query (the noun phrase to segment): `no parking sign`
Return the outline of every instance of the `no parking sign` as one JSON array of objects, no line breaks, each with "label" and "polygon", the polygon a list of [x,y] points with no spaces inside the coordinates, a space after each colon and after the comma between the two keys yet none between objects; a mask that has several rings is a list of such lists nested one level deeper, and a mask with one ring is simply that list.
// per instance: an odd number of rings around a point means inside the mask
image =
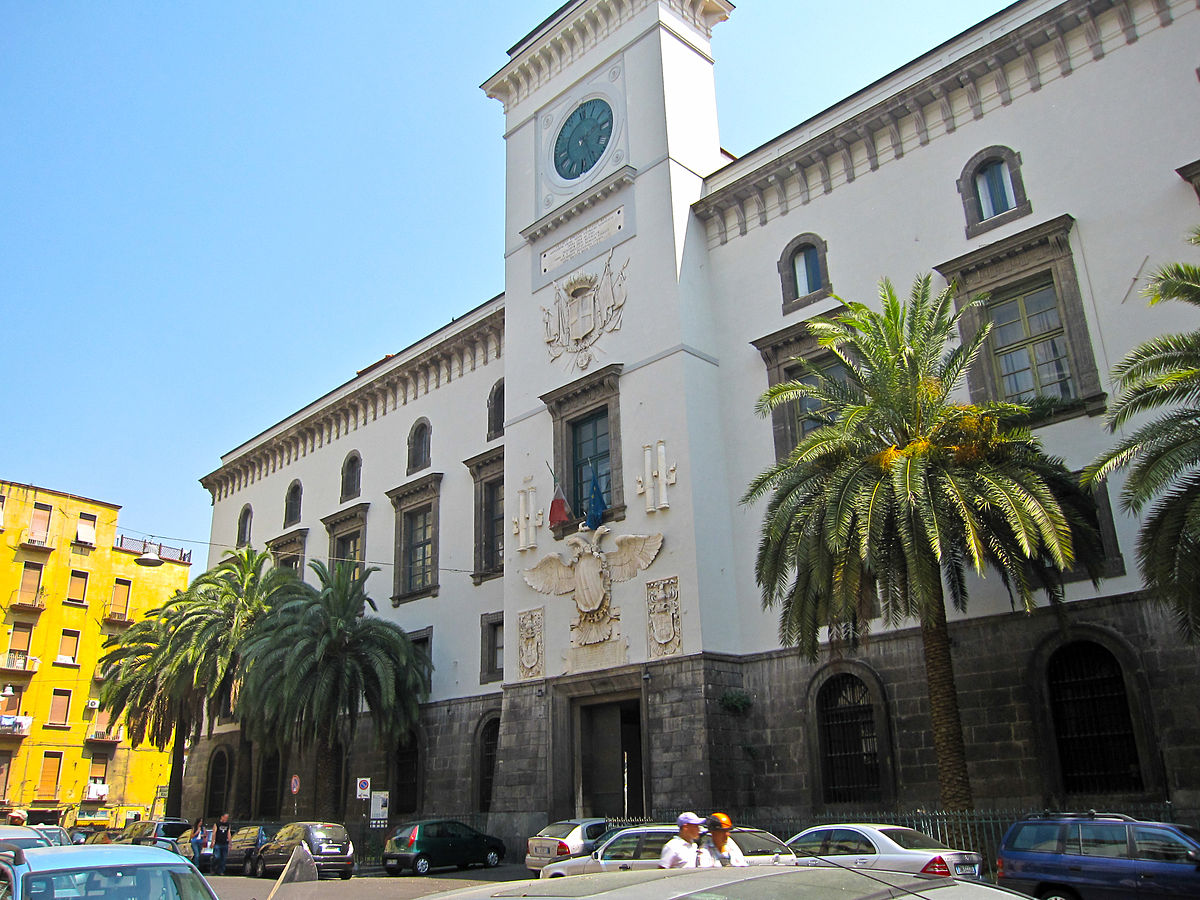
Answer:
[{"label": "no parking sign", "polygon": [[293,795],[297,795],[300,787],[300,779],[298,774],[292,774],[290,781],[290,790]]},{"label": "no parking sign", "polygon": [[369,800],[371,792],[370,788],[371,784],[371,778],[359,778],[357,781],[357,799]]}]

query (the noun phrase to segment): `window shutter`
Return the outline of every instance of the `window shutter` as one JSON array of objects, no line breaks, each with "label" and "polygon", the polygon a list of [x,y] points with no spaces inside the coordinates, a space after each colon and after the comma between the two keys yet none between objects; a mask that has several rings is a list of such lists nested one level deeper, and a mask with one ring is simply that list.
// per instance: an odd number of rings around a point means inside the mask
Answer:
[{"label": "window shutter", "polygon": [[49,721],[52,724],[66,724],[69,711],[71,692],[67,690],[54,690],[52,700]]},{"label": "window shutter", "polygon": [[61,752],[46,752],[43,757],[41,775],[38,788],[38,796],[42,798],[51,798],[56,797],[62,756]]}]

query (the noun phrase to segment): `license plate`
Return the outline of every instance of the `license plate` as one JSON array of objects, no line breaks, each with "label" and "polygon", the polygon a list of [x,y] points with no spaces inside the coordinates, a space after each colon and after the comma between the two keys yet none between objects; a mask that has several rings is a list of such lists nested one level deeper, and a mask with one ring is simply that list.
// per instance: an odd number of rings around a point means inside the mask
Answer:
[{"label": "license plate", "polygon": [[535,847],[534,850],[534,855],[549,856],[550,852],[549,848],[543,847]]},{"label": "license plate", "polygon": [[975,875],[975,866],[968,864],[957,864],[955,867],[956,874],[961,875]]},{"label": "license plate", "polygon": [[337,854],[342,852],[339,847],[333,846],[324,846],[321,852],[327,854]]}]

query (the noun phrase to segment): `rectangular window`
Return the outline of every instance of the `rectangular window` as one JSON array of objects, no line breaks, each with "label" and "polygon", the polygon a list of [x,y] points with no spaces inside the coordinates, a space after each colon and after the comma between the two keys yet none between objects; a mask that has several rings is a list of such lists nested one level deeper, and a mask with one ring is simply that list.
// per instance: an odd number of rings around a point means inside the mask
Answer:
[{"label": "rectangular window", "polygon": [[32,512],[28,540],[34,543],[44,544],[48,542],[52,508],[49,504],[35,503]]},{"label": "rectangular window", "polygon": [[362,562],[361,533],[356,530],[337,535],[335,539],[335,558],[334,563],[351,562],[357,566]]},{"label": "rectangular window", "polygon": [[106,783],[107,777],[107,770],[109,761],[107,756],[93,756],[90,767],[89,776],[89,782],[94,784],[98,783],[101,784]]},{"label": "rectangular window", "polygon": [[502,672],[504,664],[504,633],[503,622],[492,624],[490,631],[491,633],[491,644],[492,654],[491,665],[494,670]]},{"label": "rectangular window", "polygon": [[61,725],[67,725],[71,698],[71,690],[55,689],[52,695],[48,724]]},{"label": "rectangular window", "polygon": [[117,578],[114,583],[110,608],[110,614],[121,617],[128,617],[131,583],[129,580]]},{"label": "rectangular window", "polygon": [[110,726],[110,711],[101,709],[97,711],[93,719],[91,727],[93,734],[98,737],[109,736],[112,730]]},{"label": "rectangular window", "polygon": [[404,565],[405,571],[405,590],[410,593],[427,588],[434,584],[433,561],[433,542],[432,509],[428,506],[406,512],[404,517],[406,540]]},{"label": "rectangular window", "polygon": [[[432,627],[427,627],[418,631],[407,633],[414,649],[428,660],[432,661]],[[431,669],[426,669],[427,675],[423,687],[426,692],[431,691]]]},{"label": "rectangular window", "polygon": [[45,752],[43,756],[40,779],[38,785],[37,795],[38,799],[56,799],[62,759],[62,752]]},{"label": "rectangular window", "polygon": [[498,612],[481,615],[481,667],[480,680],[481,684],[502,680],[504,672],[504,639],[503,612]]},{"label": "rectangular window", "polygon": [[0,528],[4,528],[4,511],[5,499],[4,495],[0,495]]},{"label": "rectangular window", "polygon": [[608,409],[603,409],[586,417],[571,423],[573,510],[577,516],[586,515],[594,477],[598,481],[606,507],[611,507],[610,448]]},{"label": "rectangular window", "polygon": [[72,570],[69,581],[66,600],[71,603],[84,604],[86,601],[86,595],[88,579],[88,573],[84,571]]},{"label": "rectangular window", "polygon": [[493,481],[487,482],[483,485],[483,495],[482,564],[485,571],[497,571],[503,568],[504,529],[505,525],[503,501],[503,479]]},{"label": "rectangular window", "polygon": [[[823,404],[815,398],[804,398],[794,403],[792,419],[794,423],[789,429],[792,447],[811,432],[825,423],[814,417],[823,409]],[[845,366],[838,359],[834,358],[828,361],[814,363],[821,376],[845,383],[847,374]],[[805,370],[797,366],[789,366],[784,372],[786,379],[798,381],[804,384],[815,385],[819,379],[817,374],[805,374]]]},{"label": "rectangular window", "polygon": [[61,663],[68,663],[75,664],[78,654],[80,632],[76,630],[63,630],[60,640],[60,644],[56,662]]},{"label": "rectangular window", "polygon": [[12,760],[12,751],[0,751],[0,799],[7,799],[7,790]]},{"label": "rectangular window", "polygon": [[989,304],[988,309],[993,325],[991,338],[995,363],[1005,399],[1011,401],[1026,401],[1037,395],[1051,396],[1066,401],[1075,399],[1076,395],[1072,380],[1067,343],[1054,286],[1043,283]]},{"label": "rectangular window", "polygon": [[10,640],[10,656],[17,655],[21,657],[27,657],[31,646],[31,640],[33,625],[28,623],[15,623],[12,629]]},{"label": "rectangular window", "polygon": [[96,536],[97,516],[89,513],[80,513],[78,520],[75,541],[79,543],[95,546],[96,542]]},{"label": "rectangular window", "polygon": [[43,566],[37,563],[26,561],[23,566],[21,585],[19,591],[19,602],[27,604],[40,604],[41,585]]}]

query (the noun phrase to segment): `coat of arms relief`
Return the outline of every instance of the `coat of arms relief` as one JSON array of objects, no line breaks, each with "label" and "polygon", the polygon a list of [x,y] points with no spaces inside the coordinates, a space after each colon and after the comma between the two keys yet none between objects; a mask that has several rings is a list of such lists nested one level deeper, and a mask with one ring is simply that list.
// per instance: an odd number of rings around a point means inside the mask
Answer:
[{"label": "coat of arms relief", "polygon": [[611,529],[602,525],[593,532],[583,529],[565,539],[570,551],[565,560],[557,554],[551,554],[523,573],[526,582],[538,592],[555,595],[573,595],[578,615],[571,627],[574,647],[583,647],[608,641],[614,637],[614,624],[620,620],[620,611],[611,605],[611,584],[629,580],[652,563],[662,546],[663,535],[620,535],[615,538],[616,549],[607,552],[598,546]]},{"label": "coat of arms relief", "polygon": [[542,307],[544,338],[552,362],[566,356],[569,367],[584,371],[595,361],[594,346],[602,334],[620,330],[623,308],[627,296],[626,279],[627,259],[615,273],[613,269],[613,251],[609,251],[600,275],[578,271],[561,283],[554,281],[554,299],[552,308]]}]

